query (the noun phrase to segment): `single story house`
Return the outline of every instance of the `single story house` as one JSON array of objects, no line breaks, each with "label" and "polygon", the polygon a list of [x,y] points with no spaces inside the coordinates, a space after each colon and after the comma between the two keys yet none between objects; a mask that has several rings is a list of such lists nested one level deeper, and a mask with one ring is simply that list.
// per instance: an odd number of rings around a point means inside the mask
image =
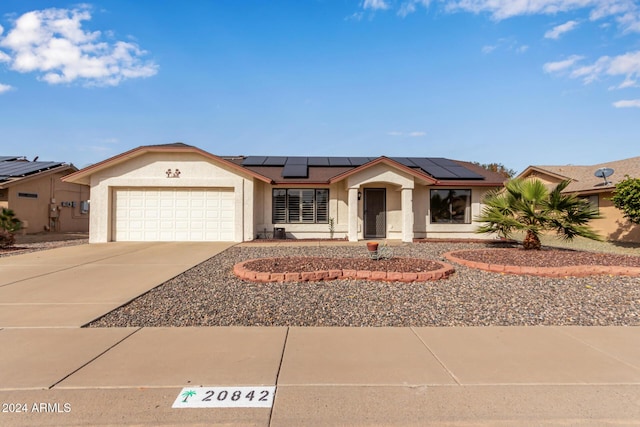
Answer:
[{"label": "single story house", "polygon": [[32,233],[47,231],[74,232],[87,232],[89,228],[89,189],[88,185],[67,182],[63,182],[61,178],[78,170],[75,166],[61,162],[29,161],[19,156],[0,156],[0,208],[7,208],[12,210],[23,223],[23,232]]},{"label": "single story house", "polygon": [[218,156],[182,143],[138,147],[64,177],[65,182],[89,185],[91,190],[90,242],[129,241],[245,241],[282,235],[295,238],[346,238],[351,241],[362,239],[399,239],[408,243],[415,238],[478,238],[473,218],[480,214],[482,199],[486,192],[503,186],[504,177],[473,164],[441,158],[385,157]]},{"label": "single story house", "polygon": [[550,185],[556,185],[560,182],[567,179],[572,181],[564,191],[566,193],[572,193],[588,199],[593,206],[598,209],[603,218],[591,221],[591,227],[607,240],[611,241],[634,242],[640,242],[640,225],[636,225],[625,219],[622,212],[614,206],[611,200],[616,184],[624,179],[627,175],[633,178],[640,178],[640,156],[621,160],[586,166],[567,165],[555,166],[528,166],[517,178],[537,178]]}]

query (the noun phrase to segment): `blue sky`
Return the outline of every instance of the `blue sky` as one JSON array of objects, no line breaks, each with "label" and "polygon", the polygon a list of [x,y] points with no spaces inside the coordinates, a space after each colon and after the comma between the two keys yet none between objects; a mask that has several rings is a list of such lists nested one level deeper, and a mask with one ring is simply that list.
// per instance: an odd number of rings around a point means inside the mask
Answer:
[{"label": "blue sky", "polygon": [[640,155],[640,3],[628,0],[356,0],[236,1],[102,0],[83,4],[48,1],[1,0],[0,5],[0,154],[71,162],[80,168],[141,145],[181,141],[220,155],[292,155],[421,156],[501,163],[520,172],[530,164],[593,164]]}]

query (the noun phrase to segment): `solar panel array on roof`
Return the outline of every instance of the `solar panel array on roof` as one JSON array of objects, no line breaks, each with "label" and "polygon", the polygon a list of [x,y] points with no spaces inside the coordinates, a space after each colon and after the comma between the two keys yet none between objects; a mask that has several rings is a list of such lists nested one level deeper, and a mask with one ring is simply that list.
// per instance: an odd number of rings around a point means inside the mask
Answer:
[{"label": "solar panel array on roof", "polygon": [[412,157],[408,158],[402,157],[395,157],[391,159],[410,168],[418,168],[437,179],[483,179],[483,177],[450,159],[442,158],[418,158]]},{"label": "solar panel array on roof", "polygon": [[0,162],[0,176],[11,177],[22,177],[34,173],[47,170],[56,167],[63,165],[65,163],[59,162],[38,162],[16,161],[8,161],[6,162]]},{"label": "solar panel array on roof", "polygon": [[9,161],[13,161],[21,158],[17,156],[0,156],[0,162]]},{"label": "solar panel array on roof", "polygon": [[[308,178],[308,167],[358,167],[376,159],[371,157],[317,157],[294,156],[289,157],[279,156],[247,156],[242,163],[243,166],[264,166],[283,167],[282,178]],[[485,179],[480,175],[474,172],[450,159],[440,158],[396,157],[392,157],[391,159],[407,167],[419,169],[437,179]]]}]

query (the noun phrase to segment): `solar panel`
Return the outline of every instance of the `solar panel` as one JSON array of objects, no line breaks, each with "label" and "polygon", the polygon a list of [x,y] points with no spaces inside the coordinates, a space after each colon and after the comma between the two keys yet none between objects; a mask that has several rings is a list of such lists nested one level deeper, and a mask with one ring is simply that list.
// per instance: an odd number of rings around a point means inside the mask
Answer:
[{"label": "solar panel", "polygon": [[405,166],[409,167],[414,168],[418,167],[410,158],[402,157],[392,157],[391,160],[393,160]]},{"label": "solar panel", "polygon": [[465,167],[458,165],[454,166],[447,166],[446,169],[455,174],[461,179],[483,179],[484,177],[470,170]]},{"label": "solar panel", "polygon": [[307,157],[287,157],[287,159],[285,165],[294,164],[307,165]]},{"label": "solar panel", "polygon": [[0,156],[0,162],[7,161],[11,161],[19,159],[19,157],[13,156]]},{"label": "solar panel", "polygon": [[412,162],[416,164],[421,169],[428,174],[438,179],[448,179],[457,178],[457,175],[449,171],[443,167],[437,165],[428,159],[424,158],[411,158]]},{"label": "solar panel", "polygon": [[46,170],[63,165],[61,162],[30,162],[16,161],[14,162],[0,162],[0,175],[14,177],[18,177],[28,175],[37,172]]},{"label": "solar panel", "polygon": [[326,157],[308,157],[308,163],[306,163],[310,166],[329,166],[329,159]]},{"label": "solar panel", "polygon": [[242,163],[243,166],[261,166],[267,158],[266,156],[248,156]]},{"label": "solar panel", "polygon": [[370,161],[370,158],[366,157],[349,157],[349,160],[352,166],[360,166]]},{"label": "solar panel", "polygon": [[430,161],[434,163],[438,166],[445,167],[453,166],[456,167],[460,165],[458,164],[452,160],[444,158],[439,158],[435,157],[437,158],[429,158]]},{"label": "solar panel", "polygon": [[351,166],[351,163],[347,157],[330,157],[328,158],[329,162],[329,166]]},{"label": "solar panel", "polygon": [[286,162],[287,157],[275,156],[269,156],[271,157],[267,157],[263,164],[263,166],[284,166]]},{"label": "solar panel", "polygon": [[306,164],[291,164],[287,163],[284,167],[282,171],[282,178],[308,178],[308,169]]}]

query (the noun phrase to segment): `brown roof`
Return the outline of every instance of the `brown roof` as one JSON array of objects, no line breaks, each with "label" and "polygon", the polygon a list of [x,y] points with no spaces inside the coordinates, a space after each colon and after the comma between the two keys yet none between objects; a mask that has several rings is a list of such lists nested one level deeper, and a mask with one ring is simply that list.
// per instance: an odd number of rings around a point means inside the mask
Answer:
[{"label": "brown roof", "polygon": [[[217,156],[193,146],[178,142],[170,144],[141,146],[87,167],[64,178],[65,181],[83,183],[88,183],[90,175],[98,171],[148,152],[194,152],[223,163],[233,169],[244,172],[265,182],[280,185],[294,185],[328,184],[341,180],[353,173],[373,166],[380,163],[384,163],[414,176],[423,182],[439,186],[448,186],[489,187],[502,186],[505,180],[503,176],[471,163],[445,159],[430,159],[436,161],[443,161],[453,167],[448,169],[454,170],[457,168],[462,175],[453,174],[459,178],[435,178],[419,167],[411,166],[412,162],[404,158],[390,158],[383,156],[375,158],[341,158],[333,157],[329,159],[350,159],[347,163],[353,166],[316,166],[309,164],[306,177],[283,177],[284,163],[275,162],[275,166],[264,166],[261,162],[245,164],[248,157],[244,156]],[[423,158],[410,158],[418,161]]]},{"label": "brown roof", "polygon": [[[518,176],[525,177],[537,172],[545,173],[555,177],[559,180],[568,179],[572,181],[564,192],[586,193],[591,192],[600,192],[613,190],[618,182],[624,180],[626,175],[635,178],[640,178],[640,156],[621,160],[609,162],[586,166],[570,165],[556,166],[542,166],[536,165],[530,166]],[[601,168],[610,168],[614,170],[613,174],[607,178],[606,185],[604,178],[594,176],[595,171]]]}]

